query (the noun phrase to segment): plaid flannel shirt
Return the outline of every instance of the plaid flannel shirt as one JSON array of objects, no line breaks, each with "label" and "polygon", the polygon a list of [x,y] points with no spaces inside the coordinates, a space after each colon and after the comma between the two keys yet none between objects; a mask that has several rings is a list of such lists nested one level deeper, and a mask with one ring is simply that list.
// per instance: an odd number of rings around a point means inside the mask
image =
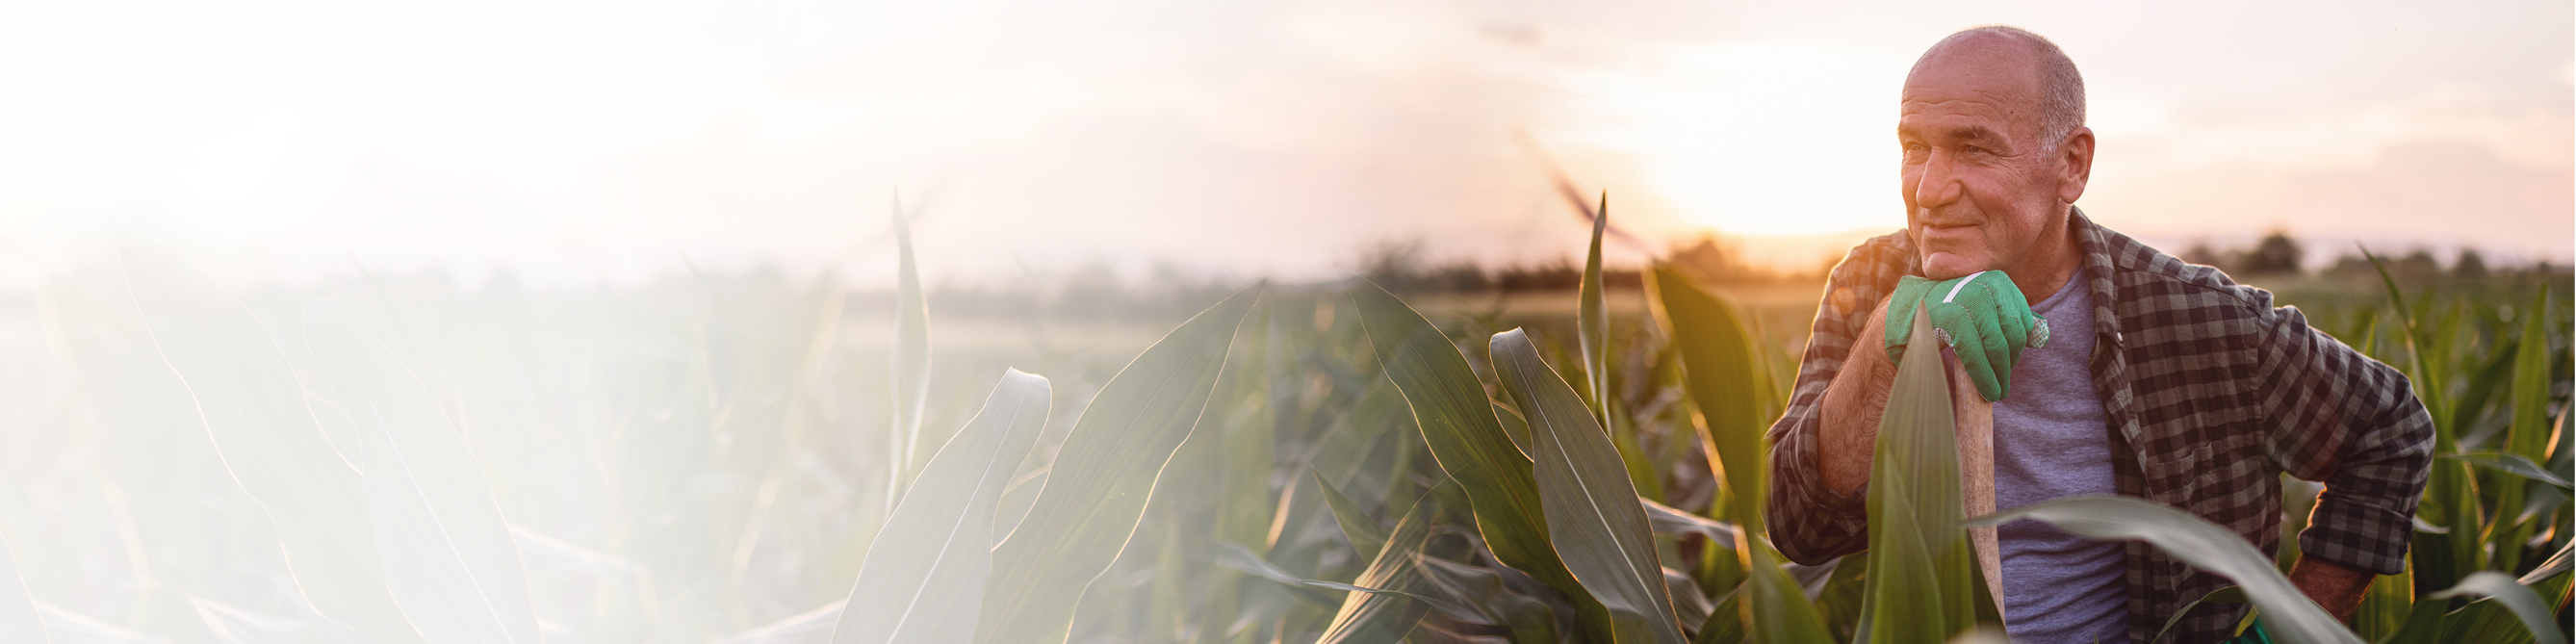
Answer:
[{"label": "plaid flannel shirt", "polygon": [[[2310,327],[2296,307],[2273,307],[2270,292],[2233,283],[2215,268],[2189,264],[2093,223],[2077,210],[2069,224],[2083,257],[2078,275],[2093,295],[2096,340],[2089,368],[2106,410],[2118,493],[2164,503],[2230,529],[2268,553],[2277,553],[2283,497],[2278,473],[2327,483],[2299,540],[2303,555],[2377,574],[2400,573],[2431,458],[2432,421],[2399,372]],[[1856,343],[1875,348],[1877,340],[1855,338],[1901,277],[1922,272],[1909,238],[1902,230],[1859,245],[1832,271],[1785,415],[1769,430],[1771,482],[1767,513],[1776,547],[1794,561],[1815,564],[1867,548],[1865,493],[1844,497],[1824,486],[1817,454],[1819,410],[1826,389]],[[2144,643],[2183,604],[2229,582],[2193,568],[2140,541],[2125,545],[2130,640]],[[2175,626],[2168,642],[2214,642],[2226,638],[2243,615],[2243,604],[2201,604]]]}]

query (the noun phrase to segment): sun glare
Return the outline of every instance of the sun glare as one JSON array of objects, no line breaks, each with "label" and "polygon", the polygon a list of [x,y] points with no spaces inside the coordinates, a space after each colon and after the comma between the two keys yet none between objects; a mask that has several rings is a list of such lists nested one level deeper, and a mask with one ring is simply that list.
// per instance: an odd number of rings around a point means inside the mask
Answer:
[{"label": "sun glare", "polygon": [[1662,47],[1629,67],[1577,80],[1599,112],[1584,141],[1634,157],[1645,181],[1691,220],[1736,235],[1799,235],[1902,226],[1903,215],[1897,187],[1897,151],[1892,137],[1900,85],[1911,59],[1875,50],[1756,44],[1752,45]]}]

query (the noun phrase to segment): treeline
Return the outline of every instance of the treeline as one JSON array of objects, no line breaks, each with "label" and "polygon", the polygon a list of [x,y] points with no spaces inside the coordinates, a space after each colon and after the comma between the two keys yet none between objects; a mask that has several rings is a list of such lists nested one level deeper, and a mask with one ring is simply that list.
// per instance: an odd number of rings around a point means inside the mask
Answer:
[{"label": "treeline", "polygon": [[[2184,261],[2216,267],[2239,279],[2312,277],[2333,280],[2377,281],[2380,269],[2358,249],[2344,251],[2332,262],[2315,271],[2307,270],[2309,254],[2302,244],[2283,231],[2274,231],[2261,238],[2251,247],[2221,249],[2201,240],[2177,254]],[[2449,263],[2442,262],[2429,248],[2416,247],[2394,254],[2373,251],[2392,279],[2407,283],[2476,283],[2498,278],[2549,278],[2568,275],[2571,267],[2543,261],[2518,264],[2491,264],[2476,247],[2462,248]]]},{"label": "treeline", "polygon": [[[1361,251],[1354,275],[1398,293],[1433,293],[1538,292],[1580,289],[1584,267],[1571,257],[1491,267],[1472,259],[1430,260],[1420,240],[1380,242]],[[1808,270],[1781,270],[1747,263],[1734,243],[1708,234],[1669,247],[1659,257],[1708,283],[1736,285],[1821,281],[1839,257],[1828,258]],[[1605,267],[1602,276],[1605,288],[1618,290],[1642,288],[1642,280],[1636,267]]]}]

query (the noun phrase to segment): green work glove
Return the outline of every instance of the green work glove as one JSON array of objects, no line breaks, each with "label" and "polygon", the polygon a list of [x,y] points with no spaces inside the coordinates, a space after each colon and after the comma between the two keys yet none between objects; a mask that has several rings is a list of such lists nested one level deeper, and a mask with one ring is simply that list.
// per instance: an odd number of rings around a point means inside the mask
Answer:
[{"label": "green work glove", "polygon": [[2036,316],[2018,287],[2001,271],[1989,270],[1950,280],[1936,281],[1916,276],[1905,276],[1891,294],[1886,324],[1885,344],[1891,360],[1901,359],[1910,337],[1912,316],[1919,304],[1929,313],[1931,325],[1943,343],[1952,347],[1983,399],[1994,402],[2007,397],[2012,370],[2023,350],[2043,346],[2049,337],[2045,320]]}]

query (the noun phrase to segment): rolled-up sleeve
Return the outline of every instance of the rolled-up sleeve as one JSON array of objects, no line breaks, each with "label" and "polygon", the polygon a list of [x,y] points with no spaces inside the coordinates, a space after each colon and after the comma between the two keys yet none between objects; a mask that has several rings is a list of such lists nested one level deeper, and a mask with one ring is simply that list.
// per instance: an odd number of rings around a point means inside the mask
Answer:
[{"label": "rolled-up sleeve", "polygon": [[1825,391],[1848,357],[1858,333],[1887,290],[1906,269],[1907,250],[1885,237],[1857,247],[1832,272],[1803,354],[1792,394],[1784,413],[1767,432],[1770,484],[1765,513],[1773,544],[1792,561],[1813,566],[1867,547],[1865,487],[1848,497],[1835,492],[1822,480],[1818,450],[1821,408]]},{"label": "rolled-up sleeve", "polygon": [[2272,308],[2257,353],[2258,383],[2264,383],[2260,407],[2271,434],[2270,450],[2281,468],[2294,477],[2326,483],[2299,543],[2303,554],[2350,568],[2389,576],[2403,571],[2413,520],[2432,462],[2433,421],[2400,372],[2310,327],[2296,307]]}]

